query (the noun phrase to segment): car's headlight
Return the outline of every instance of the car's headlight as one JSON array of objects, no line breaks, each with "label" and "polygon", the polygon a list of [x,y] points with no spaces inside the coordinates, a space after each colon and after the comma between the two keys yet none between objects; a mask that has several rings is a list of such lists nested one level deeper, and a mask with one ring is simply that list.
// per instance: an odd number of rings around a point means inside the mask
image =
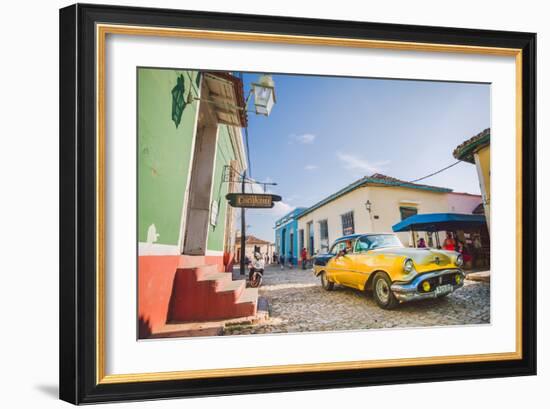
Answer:
[{"label": "car's headlight", "polygon": [[408,273],[412,271],[414,266],[413,265],[413,261],[410,259],[406,259],[403,265],[403,269]]},{"label": "car's headlight", "polygon": [[464,261],[463,262],[463,257],[460,253],[456,258],[455,263],[458,267],[461,267],[462,266]]}]

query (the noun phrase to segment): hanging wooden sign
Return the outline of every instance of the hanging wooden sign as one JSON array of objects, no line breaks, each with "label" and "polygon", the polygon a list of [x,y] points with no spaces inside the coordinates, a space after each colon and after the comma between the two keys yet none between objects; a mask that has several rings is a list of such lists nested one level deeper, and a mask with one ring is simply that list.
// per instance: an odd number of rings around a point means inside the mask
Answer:
[{"label": "hanging wooden sign", "polygon": [[232,207],[243,208],[273,208],[275,202],[282,200],[281,196],[269,194],[262,194],[240,193],[230,193],[226,195],[226,197]]}]

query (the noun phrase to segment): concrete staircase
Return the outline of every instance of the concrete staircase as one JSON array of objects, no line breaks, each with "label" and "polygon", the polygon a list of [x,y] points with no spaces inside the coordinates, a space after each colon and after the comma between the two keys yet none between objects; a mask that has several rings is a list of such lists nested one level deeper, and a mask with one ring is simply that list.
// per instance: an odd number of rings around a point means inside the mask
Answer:
[{"label": "concrete staircase", "polygon": [[233,281],[231,273],[219,272],[217,265],[187,266],[183,265],[178,267],[174,280],[168,315],[168,323],[195,322],[199,321],[220,320],[252,316],[256,315],[257,310],[258,290],[254,288],[246,288],[245,280],[237,280]]}]

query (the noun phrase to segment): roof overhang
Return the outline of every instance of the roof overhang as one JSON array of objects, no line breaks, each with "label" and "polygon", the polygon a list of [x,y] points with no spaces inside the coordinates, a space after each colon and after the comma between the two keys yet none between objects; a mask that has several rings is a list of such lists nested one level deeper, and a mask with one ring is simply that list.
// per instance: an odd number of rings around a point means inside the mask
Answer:
[{"label": "roof overhang", "polygon": [[453,150],[453,155],[456,159],[474,164],[475,163],[474,154],[484,147],[490,145],[490,128],[485,129],[485,130],[471,138],[465,141]]},{"label": "roof overhang", "polygon": [[427,231],[432,232],[448,230],[467,230],[474,229],[486,224],[486,220],[485,216],[481,215],[454,213],[432,213],[428,214],[419,214],[409,217],[391,227],[394,232],[417,231]]},{"label": "roof overhang", "polygon": [[244,95],[243,84],[240,79],[226,72],[205,72],[203,78],[209,91],[209,100],[215,112],[218,123],[240,127],[247,127],[247,116]]}]

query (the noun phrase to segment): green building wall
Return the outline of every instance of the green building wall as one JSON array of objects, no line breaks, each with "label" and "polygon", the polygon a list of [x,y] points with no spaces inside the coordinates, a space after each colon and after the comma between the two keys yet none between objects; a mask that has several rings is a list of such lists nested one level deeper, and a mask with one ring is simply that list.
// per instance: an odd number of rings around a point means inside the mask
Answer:
[{"label": "green building wall", "polygon": [[[191,86],[194,95],[198,95],[200,72],[190,71],[147,68],[138,68],[138,241],[146,242],[149,225],[155,225],[158,236],[156,244],[178,245],[185,192],[188,184],[197,114],[198,102],[186,105],[178,128],[172,119],[172,89],[176,86],[178,76],[183,75],[186,96]],[[207,250],[224,251],[225,222],[228,203],[225,197],[228,192],[229,184],[223,180],[225,166],[230,164],[236,157],[227,125],[220,125],[218,131],[212,188],[211,203],[217,200],[218,206],[216,225],[209,223],[208,228]]]},{"label": "green building wall", "polygon": [[172,89],[176,86],[178,77],[183,74],[186,97],[190,87],[194,88],[193,94],[198,95],[199,79],[199,72],[191,71],[139,68],[137,73],[138,79],[138,241],[147,242],[147,232],[150,225],[154,224],[159,235],[156,243],[171,245],[177,245],[179,241],[183,201],[187,186],[190,169],[197,107],[198,103],[194,102],[185,106],[179,126],[172,120]]},{"label": "green building wall", "polygon": [[229,132],[226,125],[219,125],[215,161],[215,169],[213,179],[211,202],[217,201],[219,206],[218,215],[215,226],[210,223],[209,228],[207,244],[207,249],[214,251],[222,251],[224,246],[225,218],[228,204],[225,197],[228,192],[229,183],[223,181],[224,171],[225,165],[229,165],[236,157],[232,146]]}]

